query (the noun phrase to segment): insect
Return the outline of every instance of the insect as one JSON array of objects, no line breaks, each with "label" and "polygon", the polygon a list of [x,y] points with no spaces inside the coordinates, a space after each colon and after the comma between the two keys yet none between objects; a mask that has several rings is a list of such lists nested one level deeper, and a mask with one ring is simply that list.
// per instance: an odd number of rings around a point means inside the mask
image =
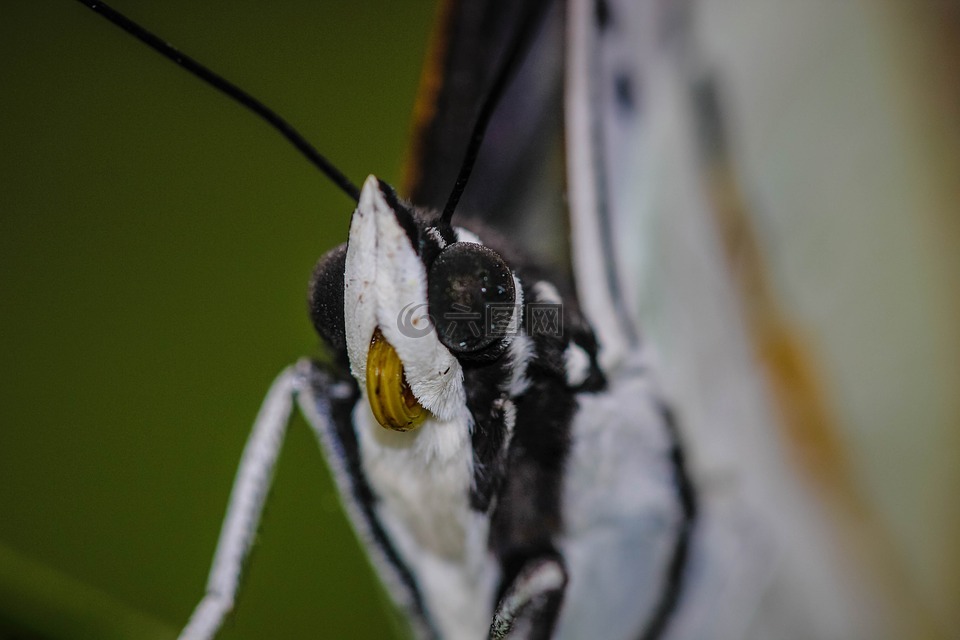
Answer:
[{"label": "insect", "polygon": [[[388,356],[388,362],[391,361],[389,360],[390,356]],[[383,344],[381,343],[376,343],[379,344]],[[387,192],[383,192],[381,193],[385,193]],[[396,340],[399,341],[399,339]],[[374,204],[376,204],[375,202]],[[747,564],[749,564],[748,562]]]},{"label": "insect", "polygon": [[[676,430],[668,408],[649,388],[639,361],[623,386],[615,379],[608,394],[597,338],[570,298],[565,308],[556,284],[522,268],[514,257],[512,267],[473,232],[450,223],[477,146],[472,145],[453,194],[441,214],[420,212],[401,202],[390,187],[371,177],[359,192],[332,168],[322,167],[358,204],[347,245],[324,258],[315,271],[311,297],[314,322],[342,369],[332,371],[306,361],[281,375],[265,402],[241,466],[207,592],[184,633],[185,637],[211,637],[232,607],[240,572],[258,523],[263,497],[295,396],[299,400],[326,447],[356,524],[397,600],[421,635],[449,637],[570,634],[602,624],[615,633],[660,635],[675,606],[689,548],[695,504]],[[589,565],[574,556],[611,541],[590,527],[609,518],[625,523],[614,527],[614,542],[640,557],[641,566],[659,565],[660,587],[632,589],[629,568],[607,571],[608,605],[623,618],[617,622],[599,619]],[[640,457],[650,457],[651,481],[668,484],[651,496],[639,491],[633,505],[598,500],[610,485],[588,482],[578,493],[578,478],[600,459],[612,474],[614,487],[629,483]],[[493,77],[474,140],[478,140],[545,9],[535,7],[524,11],[516,34],[510,34],[502,68]],[[619,434],[614,450],[576,418],[590,412],[577,406],[577,393],[585,405],[597,396],[596,410],[602,413],[637,399],[644,418],[634,429],[611,425]],[[491,319],[453,321],[453,311],[486,312],[498,304],[515,331],[494,335]],[[410,321],[419,334],[411,337],[395,321],[411,304],[431,311]],[[607,365],[620,366],[619,345],[611,333],[605,343]],[[140,29],[101,5],[94,7],[136,34]],[[422,176],[416,187],[429,204],[433,176]],[[657,522],[657,511],[666,522],[651,533],[633,522]],[[563,505],[572,501],[583,511],[575,534],[575,513]],[[640,610],[630,606],[634,589],[647,601]],[[427,145],[434,138],[451,135],[443,130],[424,134]],[[565,553],[561,548],[561,536],[568,532],[573,539]],[[443,126],[442,115],[425,126]],[[567,597],[568,570],[575,577]],[[389,437],[379,426],[404,434]],[[357,380],[344,376],[348,364]],[[648,546],[650,535],[664,541]],[[553,313],[539,321],[536,311]],[[452,574],[441,566],[453,562]],[[489,601],[493,609],[472,602]],[[632,449],[636,455],[614,455]]]}]

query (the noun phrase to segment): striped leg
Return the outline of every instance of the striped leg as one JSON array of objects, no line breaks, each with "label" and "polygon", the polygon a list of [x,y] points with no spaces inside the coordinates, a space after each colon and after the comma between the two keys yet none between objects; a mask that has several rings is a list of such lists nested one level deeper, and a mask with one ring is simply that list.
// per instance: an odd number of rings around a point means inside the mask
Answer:
[{"label": "striped leg", "polygon": [[227,511],[218,542],[204,597],[198,605],[180,636],[181,640],[205,640],[213,638],[232,609],[242,569],[250,551],[260,520],[264,504],[272,479],[274,468],[290,419],[294,397],[302,384],[302,377],[292,366],[282,372],[273,383],[262,405],[245,448],[232,490]]},{"label": "striped leg", "polygon": [[560,560],[553,557],[544,557],[539,559],[529,561],[507,588],[496,609],[489,636],[491,640],[530,639],[542,639],[549,638],[553,631],[562,601],[567,580],[566,572]]}]

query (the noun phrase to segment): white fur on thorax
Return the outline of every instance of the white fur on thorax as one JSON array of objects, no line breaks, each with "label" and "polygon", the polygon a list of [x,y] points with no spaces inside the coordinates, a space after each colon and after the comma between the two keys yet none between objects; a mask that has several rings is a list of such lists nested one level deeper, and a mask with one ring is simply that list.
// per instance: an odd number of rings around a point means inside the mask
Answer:
[{"label": "white fur on thorax", "polygon": [[574,343],[570,343],[567,347],[564,353],[565,367],[565,371],[568,384],[573,387],[579,386],[589,377],[591,364],[589,355],[583,348]]},{"label": "white fur on thorax", "polygon": [[[364,473],[380,499],[376,507],[377,514],[398,552],[415,576],[429,611],[444,638],[483,638],[489,623],[498,570],[487,550],[488,518],[471,510],[468,500],[472,473],[472,452],[467,424],[459,421],[443,423],[431,418],[413,432],[397,432],[386,430],[377,424],[365,401],[355,407],[354,420],[358,433]],[[464,474],[464,469],[471,469],[470,475]],[[440,451],[426,452],[439,446]]]},{"label": "white fur on thorax", "polygon": [[534,283],[532,287],[535,301],[545,303],[557,305],[561,305],[563,302],[562,298],[554,285],[549,281],[541,280]]},{"label": "white fur on thorax", "polygon": [[466,229],[458,226],[455,230],[458,243],[459,242],[468,242],[478,244],[483,244],[477,235],[470,231]]},{"label": "white fur on thorax", "polygon": [[[535,354],[535,346],[532,339],[525,331],[522,326],[522,313],[524,298],[522,284],[514,273],[514,282],[516,294],[514,314],[514,321],[519,329],[509,344],[507,354],[511,361],[510,374],[507,390],[510,397],[516,397],[522,394],[530,383],[526,375],[529,363]],[[508,429],[508,436],[512,434],[512,424]]]}]

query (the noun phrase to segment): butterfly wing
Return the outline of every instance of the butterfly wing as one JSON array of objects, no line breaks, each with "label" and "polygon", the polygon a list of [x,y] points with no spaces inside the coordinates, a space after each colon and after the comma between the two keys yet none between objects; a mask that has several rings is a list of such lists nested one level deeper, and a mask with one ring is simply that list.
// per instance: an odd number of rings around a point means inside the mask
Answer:
[{"label": "butterfly wing", "polygon": [[[692,568],[697,574],[674,632],[678,636],[741,637],[752,634],[878,637],[934,627],[923,611],[931,602],[906,585],[919,580],[928,593],[949,592],[958,572],[933,561],[956,520],[944,498],[956,484],[949,427],[960,422],[955,404],[940,382],[958,379],[955,339],[956,293],[946,287],[957,234],[947,234],[923,262],[897,252],[895,260],[877,261],[883,249],[928,232],[944,201],[922,200],[917,180],[879,160],[911,153],[916,166],[929,167],[933,192],[943,194],[950,183],[931,155],[903,143],[921,116],[880,111],[883,127],[853,116],[860,88],[889,103],[897,100],[863,42],[846,38],[841,27],[865,21],[875,35],[892,26],[889,16],[843,7],[796,9],[794,29],[786,18],[764,12],[747,21],[747,2],[735,18],[719,16],[709,3],[574,2],[567,13],[566,144],[573,268],[581,305],[606,346],[606,364],[613,367],[632,345],[648,344],[656,354],[657,374],[676,407],[705,504],[701,540]],[[555,220],[522,230],[532,201],[547,203],[553,214],[565,208],[550,197],[562,180],[527,159],[556,157],[556,70],[544,55],[540,85],[526,66],[517,85],[536,90],[509,93],[488,140],[464,205],[526,241],[566,227]],[[466,140],[466,122],[435,107],[457,93],[475,102],[490,71],[494,44],[457,57],[462,38],[448,40],[445,62],[424,78],[455,77],[472,86],[444,95],[451,83],[443,82],[422,106],[408,192],[418,204],[442,206],[463,150],[444,156],[455,138]],[[863,452],[900,447],[923,452],[938,477],[955,479],[934,485],[935,506],[906,508],[895,500],[899,480],[916,489],[924,472],[914,465],[892,474]],[[836,47],[845,66],[836,76],[814,73],[819,47]],[[452,31],[472,28],[461,2],[446,8]],[[923,437],[904,441],[903,418],[924,415]],[[916,223],[895,222],[891,201],[924,213]],[[912,362],[916,386],[897,388],[897,362]],[[817,267],[820,246],[846,254],[834,253],[830,274]],[[878,200],[874,170],[885,176],[887,199]],[[556,47],[557,17],[541,47]],[[872,211],[883,211],[888,225],[872,227]],[[889,55],[903,60],[901,45],[887,41]],[[745,24],[762,24],[764,36],[744,33]],[[879,318],[883,332],[857,332]],[[790,179],[793,169],[809,177],[801,186]],[[446,159],[432,171],[424,170],[430,157]],[[951,606],[939,604],[939,617],[949,619]],[[492,8],[487,20],[511,19]],[[861,151],[836,155],[844,144]],[[932,522],[924,533],[911,523]],[[765,143],[764,131],[782,136]],[[911,336],[922,336],[920,355]],[[565,246],[555,234],[546,244]],[[804,108],[783,112],[798,100]],[[909,305],[890,307],[901,296]]]},{"label": "butterfly wing", "polygon": [[[866,42],[850,36],[852,24],[865,24],[889,57],[904,61],[905,30],[888,15],[844,5],[809,5],[789,13],[751,11],[745,2],[719,12],[714,3],[638,3],[607,1],[598,15],[594,3],[580,3],[580,35],[580,89],[568,81],[568,104],[581,105],[568,126],[569,158],[582,161],[570,176],[578,283],[595,283],[592,302],[580,286],[585,310],[608,336],[623,336],[615,321],[619,294],[657,354],[659,376],[679,412],[705,508],[695,579],[675,631],[679,637],[770,637],[898,637],[922,631],[937,638],[937,622],[922,611],[936,608],[942,625],[956,610],[923,593],[955,592],[957,567],[928,559],[956,524],[955,506],[940,497],[925,509],[895,498],[931,472],[940,480],[924,485],[931,496],[944,496],[957,486],[948,454],[959,415],[939,381],[958,379],[955,330],[944,330],[944,318],[955,318],[956,290],[946,290],[958,234],[947,232],[922,260],[911,243],[942,219],[943,200],[921,198],[912,171],[923,166],[932,195],[949,191],[940,162],[956,167],[956,148],[944,156],[915,148],[920,115],[871,105],[872,118],[860,119],[868,95],[876,106],[896,103],[894,72],[878,63]],[[930,463],[889,468],[877,461],[904,447]],[[908,362],[921,383],[890,386]],[[823,50],[834,51],[830,70],[817,68]],[[913,166],[894,169],[890,158],[910,158]],[[904,219],[901,206],[920,215]],[[607,218],[595,215],[606,204]]]},{"label": "butterfly wing", "polygon": [[[569,273],[565,212],[562,189],[562,71],[563,3],[552,3],[512,81],[508,86],[491,119],[473,171],[458,208],[458,219],[471,218],[517,240],[539,259],[565,274]],[[450,0],[443,3],[432,40],[431,52],[424,69],[415,112],[414,133],[407,158],[403,192],[416,205],[441,210],[448,199],[464,156],[480,106],[488,91],[522,15],[544,0],[466,2]]]}]

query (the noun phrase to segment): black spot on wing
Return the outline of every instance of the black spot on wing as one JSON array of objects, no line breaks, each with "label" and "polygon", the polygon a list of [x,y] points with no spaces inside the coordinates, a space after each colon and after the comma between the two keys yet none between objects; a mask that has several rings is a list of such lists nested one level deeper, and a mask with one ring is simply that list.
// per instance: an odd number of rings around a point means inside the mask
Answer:
[{"label": "black spot on wing", "polygon": [[620,72],[614,76],[614,97],[616,105],[621,112],[627,114],[632,114],[637,109],[637,103],[634,84],[628,73]]},{"label": "black spot on wing", "polygon": [[610,27],[612,22],[612,17],[609,3],[605,0],[596,0],[594,14],[597,27],[602,31]]},{"label": "black spot on wing", "polygon": [[704,155],[710,163],[715,163],[729,156],[729,148],[724,121],[724,111],[719,86],[714,76],[705,76],[693,82],[691,88],[691,96],[694,109],[693,113],[696,127],[697,139]]}]

